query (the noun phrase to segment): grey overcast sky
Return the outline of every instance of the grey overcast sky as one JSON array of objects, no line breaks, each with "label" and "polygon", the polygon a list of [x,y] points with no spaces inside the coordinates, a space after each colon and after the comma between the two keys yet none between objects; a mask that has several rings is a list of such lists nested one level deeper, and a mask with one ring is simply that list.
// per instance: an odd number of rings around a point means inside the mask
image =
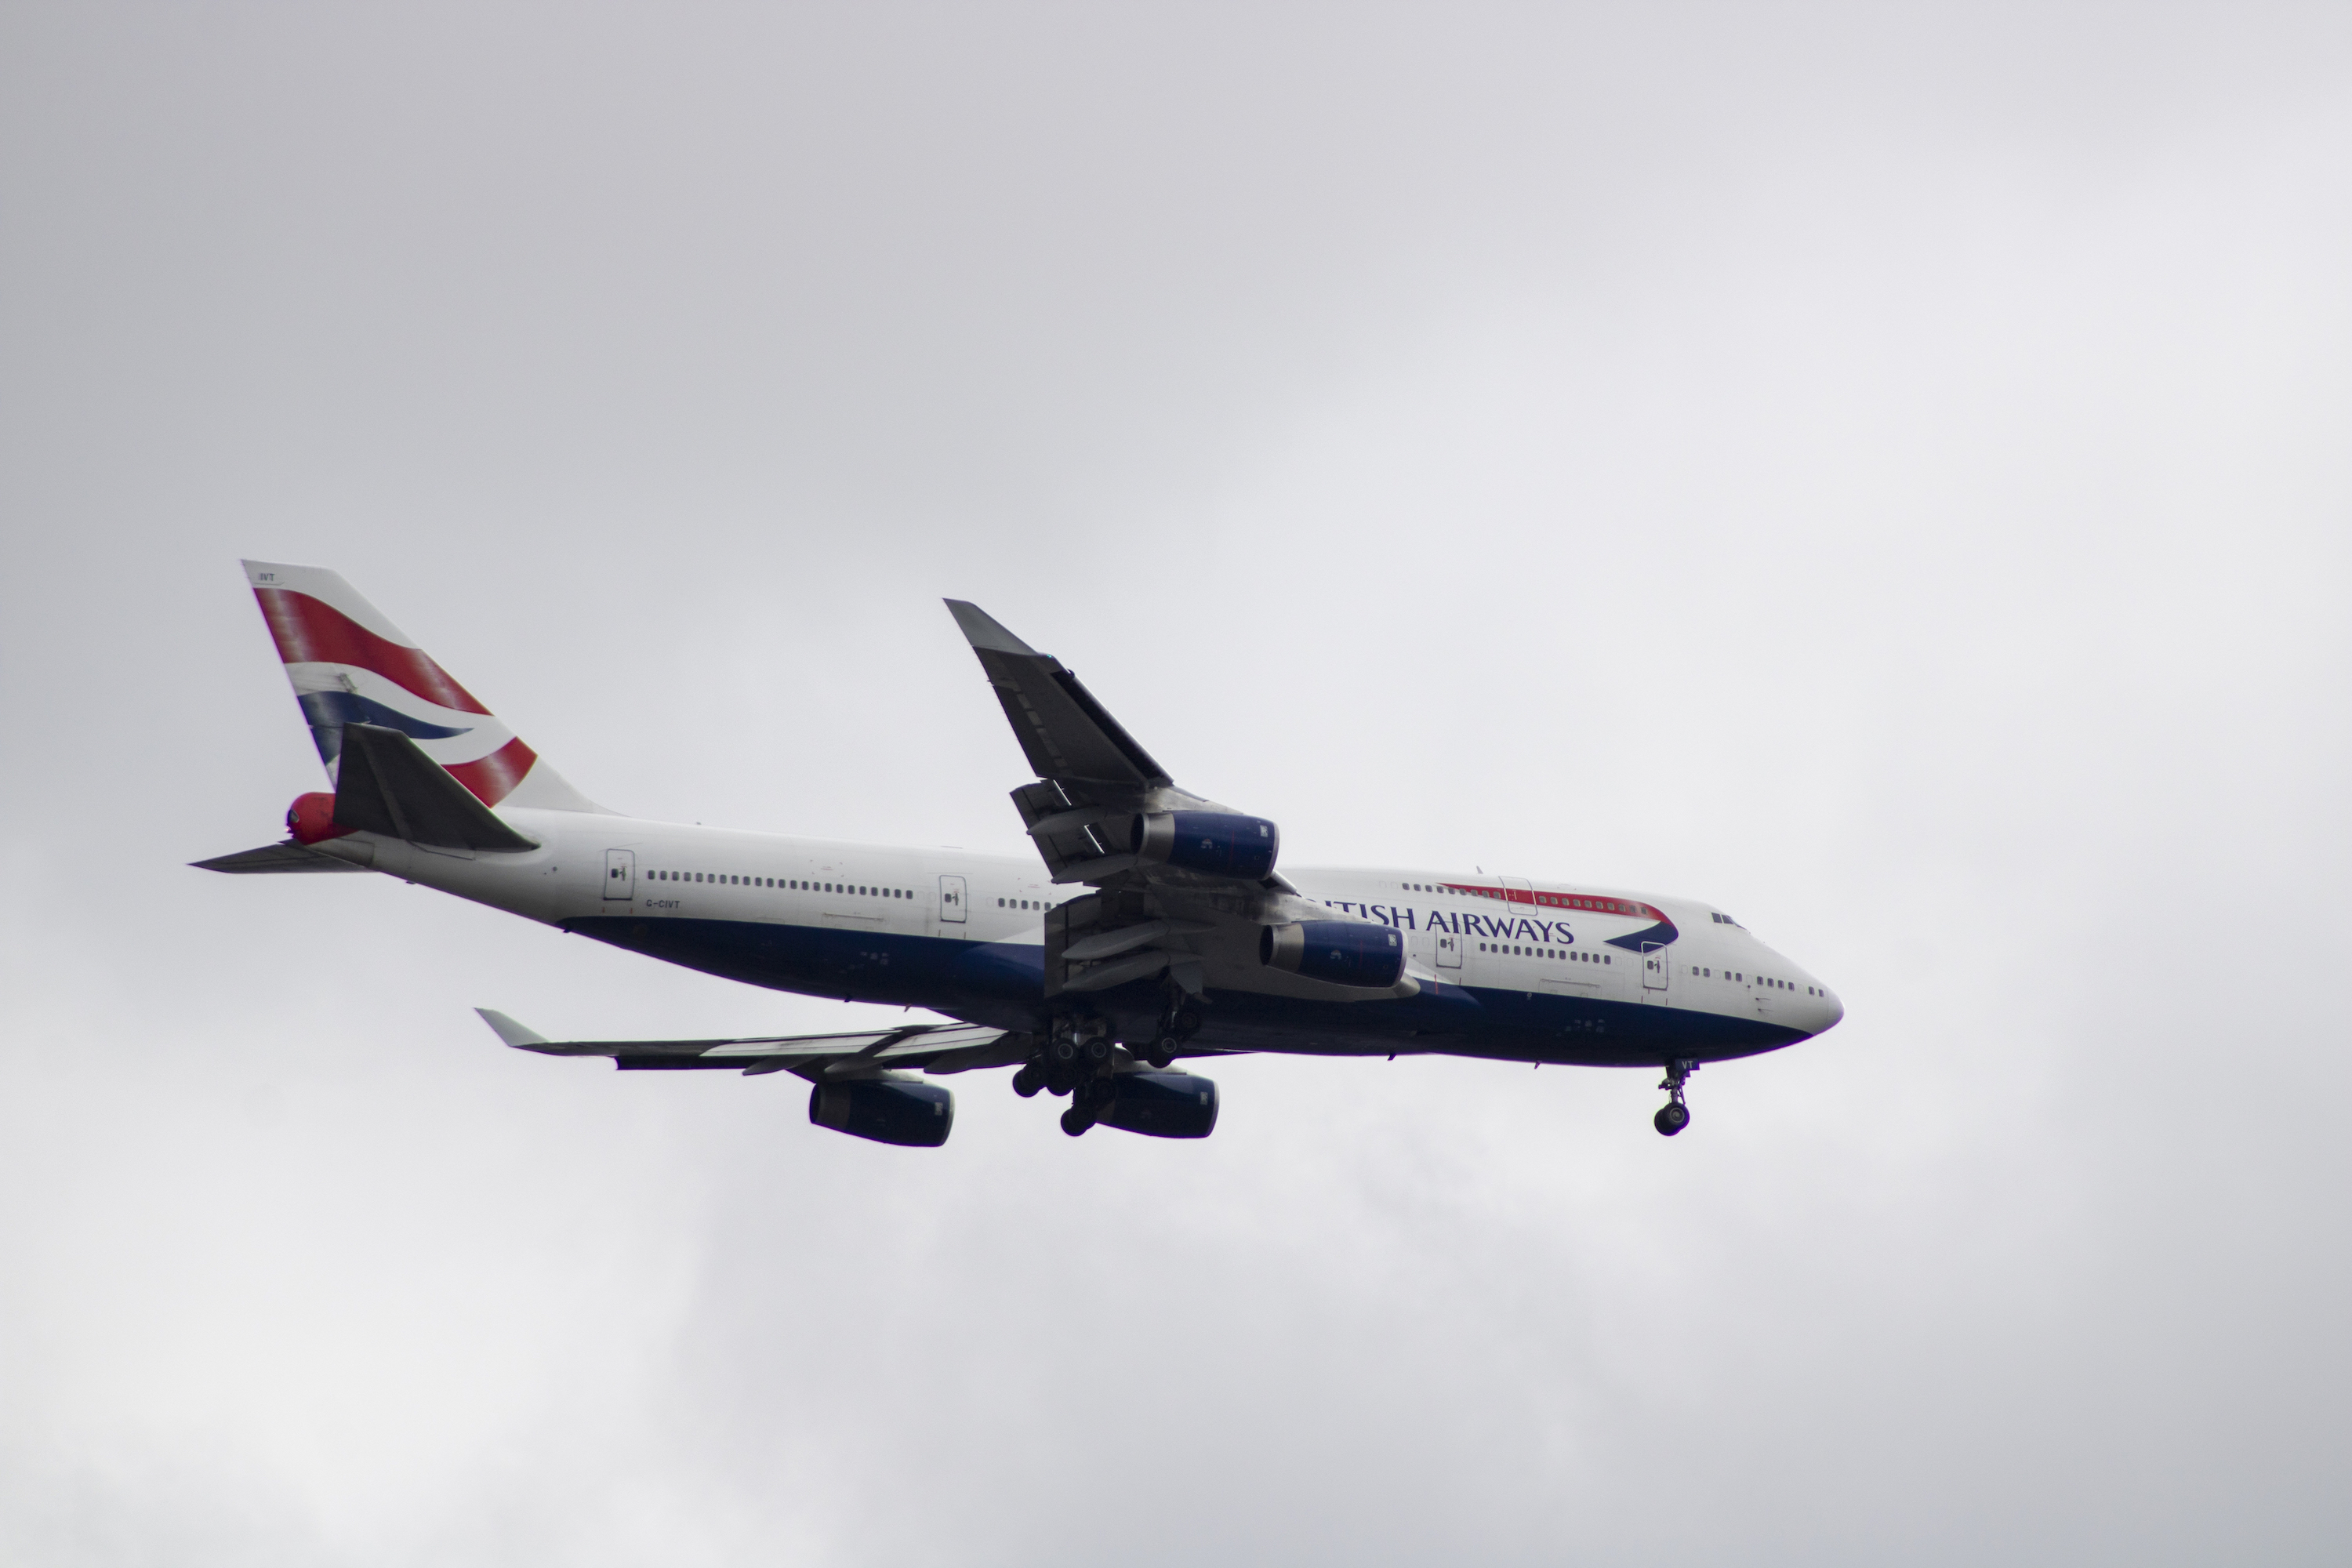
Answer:
[{"label": "grey overcast sky", "polygon": [[[1972,4],[1937,5],[10,5],[0,10],[0,649],[9,893],[0,912],[0,1557],[16,1565],[488,1565],[2340,1563],[2352,1556],[2346,971],[2352,458],[2352,12],[2342,5]],[[223,879],[184,863],[265,842],[318,767],[236,563],[241,553],[336,567],[589,793],[625,813],[827,837],[1015,851],[1020,756],[939,597],[967,596],[1070,663],[1185,784],[1280,820],[1293,862],[1478,867],[1713,899],[1841,990],[1849,1021],[1816,1044],[1699,1075],[1690,1134],[1659,1140],[1652,1076],[1446,1061],[1228,1064],[1223,1125],[1204,1145],[1062,1133],[997,1076],[961,1079],[955,1141],[927,1153],[817,1131],[793,1079],[620,1074],[502,1050],[468,1009],[496,1005],[553,1035],[817,1029],[866,1015],[693,976],[377,878]]]}]

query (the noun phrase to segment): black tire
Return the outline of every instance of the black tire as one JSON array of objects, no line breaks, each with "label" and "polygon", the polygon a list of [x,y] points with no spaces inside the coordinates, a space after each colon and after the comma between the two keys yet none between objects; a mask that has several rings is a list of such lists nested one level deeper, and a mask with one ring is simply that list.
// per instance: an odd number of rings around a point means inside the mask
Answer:
[{"label": "black tire", "polygon": [[1098,1037],[1088,1042],[1085,1048],[1087,1058],[1091,1062],[1099,1064],[1108,1058],[1111,1048],[1110,1042],[1106,1038]]},{"label": "black tire", "polygon": [[1076,1058],[1076,1047],[1074,1042],[1066,1038],[1059,1038],[1055,1041],[1049,1052],[1052,1060],[1057,1063],[1069,1063]]},{"label": "black tire", "polygon": [[1156,1070],[1166,1070],[1172,1063],[1172,1043],[1163,1038],[1159,1044],[1145,1053],[1145,1060]]},{"label": "black tire", "polygon": [[1679,1102],[1670,1102],[1660,1109],[1654,1119],[1654,1124],[1660,1134],[1669,1137],[1675,1136],[1689,1125],[1690,1114],[1685,1105]]},{"label": "black tire", "polygon": [[1017,1070],[1012,1081],[1014,1092],[1023,1098],[1032,1098],[1045,1087],[1045,1075],[1039,1064],[1030,1062]]},{"label": "black tire", "polygon": [[1084,1134],[1093,1123],[1095,1118],[1087,1110],[1075,1103],[1061,1114],[1060,1124],[1063,1131],[1071,1137],[1076,1137]]}]

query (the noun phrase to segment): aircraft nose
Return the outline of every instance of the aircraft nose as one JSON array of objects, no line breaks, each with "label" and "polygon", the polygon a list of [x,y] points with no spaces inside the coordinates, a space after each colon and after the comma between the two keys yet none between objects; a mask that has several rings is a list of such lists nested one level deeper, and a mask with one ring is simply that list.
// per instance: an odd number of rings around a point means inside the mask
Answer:
[{"label": "aircraft nose", "polygon": [[1819,994],[1815,1010],[1816,1021],[1811,1032],[1815,1034],[1824,1032],[1843,1020],[1844,1012],[1842,1003],[1824,987],[1817,987]]}]

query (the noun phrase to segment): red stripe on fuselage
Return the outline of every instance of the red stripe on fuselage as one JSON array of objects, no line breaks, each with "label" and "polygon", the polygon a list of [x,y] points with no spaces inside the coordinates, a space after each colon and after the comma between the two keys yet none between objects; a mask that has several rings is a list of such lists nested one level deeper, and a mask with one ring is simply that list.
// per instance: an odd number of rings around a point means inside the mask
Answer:
[{"label": "red stripe on fuselage", "polygon": [[494,806],[512,792],[537,760],[535,753],[518,737],[488,755],[469,763],[445,764],[447,771],[487,805]]},{"label": "red stripe on fuselage", "polygon": [[1449,890],[1516,903],[1589,912],[1601,912],[1663,921],[1669,920],[1664,912],[1643,902],[1600,896],[1549,892],[1523,888],[1489,887],[1463,884],[1444,884]]},{"label": "red stripe on fuselage", "polygon": [[[415,696],[446,709],[487,716],[491,713],[422,650],[383,639],[318,598],[288,588],[257,587],[255,593],[284,663],[316,662],[351,665],[381,676]],[[470,767],[484,768],[520,743],[515,742]],[[523,768],[527,770],[531,754],[525,748]]]}]

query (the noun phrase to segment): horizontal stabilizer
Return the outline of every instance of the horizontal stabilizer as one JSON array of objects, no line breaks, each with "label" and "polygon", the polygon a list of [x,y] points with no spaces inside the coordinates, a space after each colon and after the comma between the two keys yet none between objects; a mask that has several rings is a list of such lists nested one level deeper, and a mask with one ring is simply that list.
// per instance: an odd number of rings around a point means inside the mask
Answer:
[{"label": "horizontal stabilizer", "polygon": [[333,821],[341,827],[381,834],[425,846],[486,850],[521,851],[539,847],[499,818],[472,793],[400,731],[353,721],[343,726]]},{"label": "horizontal stabilizer", "polygon": [[988,1026],[960,1024],[908,1026],[895,1028],[806,1036],[676,1040],[551,1041],[495,1009],[476,1011],[508,1047],[552,1056],[611,1058],[624,1070],[737,1069],[753,1075],[789,1068],[811,1077],[839,1077],[891,1067],[921,1066],[937,1074],[1024,1061],[1034,1048],[1029,1036]]},{"label": "horizontal stabilizer", "polygon": [[367,868],[346,860],[290,840],[278,844],[191,863],[194,868],[231,874],[283,874],[358,872]]}]

